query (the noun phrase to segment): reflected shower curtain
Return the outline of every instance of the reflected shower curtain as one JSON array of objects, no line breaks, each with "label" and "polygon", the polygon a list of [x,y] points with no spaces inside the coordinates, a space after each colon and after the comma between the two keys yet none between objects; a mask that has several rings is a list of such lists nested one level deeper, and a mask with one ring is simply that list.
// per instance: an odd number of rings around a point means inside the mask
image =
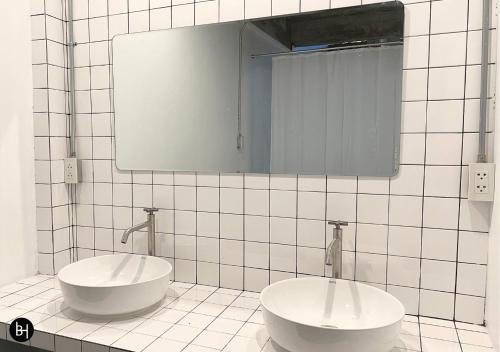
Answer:
[{"label": "reflected shower curtain", "polygon": [[273,58],[272,89],[271,156],[271,172],[276,173],[389,176],[396,172],[398,155],[401,112],[402,46],[392,46],[281,56]]}]

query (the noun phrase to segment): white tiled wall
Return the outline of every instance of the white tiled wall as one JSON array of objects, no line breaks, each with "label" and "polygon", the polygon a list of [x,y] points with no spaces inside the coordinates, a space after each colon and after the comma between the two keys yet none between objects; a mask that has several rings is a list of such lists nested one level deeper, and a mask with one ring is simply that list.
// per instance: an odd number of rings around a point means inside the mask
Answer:
[{"label": "white tiled wall", "polygon": [[31,7],[32,45],[33,95],[33,100],[35,144],[35,171],[37,214],[38,262],[40,271],[49,274],[70,262],[70,255],[72,244],[72,211],[71,200],[67,186],[63,183],[63,159],[67,154],[67,87],[66,78],[67,74],[66,39],[65,3],[60,0],[31,0]]},{"label": "white tiled wall", "polygon": [[[134,233],[132,241],[123,246],[119,240],[124,229],[145,219],[142,206],[159,206],[157,251],[173,263],[175,280],[257,291],[273,281],[303,275],[325,275],[324,251],[332,232],[326,220],[341,219],[351,222],[344,232],[344,277],[373,284],[394,294],[406,305],[407,313],[470,322],[482,322],[484,313],[487,236],[490,206],[467,201],[467,163],[476,161],[478,132],[481,25],[481,0],[460,0],[406,1],[406,12],[401,172],[394,178],[345,178],[320,176],[135,172],[120,172],[114,166],[111,75],[111,37],[119,34],[360,4],[360,0],[209,0],[76,0],[74,6],[76,49],[77,145],[79,158],[83,159],[83,183],[76,188],[73,213],[62,179],[61,160],[65,155],[66,132],[63,82],[59,67],[66,65],[59,29],[64,27],[46,0],[45,12],[33,18],[34,54],[37,58],[41,89],[34,89],[37,103],[35,120],[40,122],[37,134],[37,181],[39,185],[40,236],[47,235],[41,242],[41,258],[50,258],[55,253],[53,265],[56,270],[70,259],[68,248],[76,247],[79,258],[114,252],[146,253],[145,233]],[[491,28],[492,43],[496,43],[496,30]],[[496,58],[492,56],[490,68],[494,71]]]}]

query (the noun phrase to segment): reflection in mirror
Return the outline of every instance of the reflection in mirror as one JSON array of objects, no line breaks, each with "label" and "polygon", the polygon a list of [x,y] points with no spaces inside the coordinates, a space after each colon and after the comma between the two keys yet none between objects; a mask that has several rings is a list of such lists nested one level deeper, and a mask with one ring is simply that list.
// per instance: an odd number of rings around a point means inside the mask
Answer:
[{"label": "reflection in mirror", "polygon": [[396,175],[399,165],[399,143],[400,137],[404,9],[399,1],[368,5],[252,21],[242,21],[116,36],[113,40],[113,64],[116,152],[117,168],[129,170],[160,170],[384,176]]}]

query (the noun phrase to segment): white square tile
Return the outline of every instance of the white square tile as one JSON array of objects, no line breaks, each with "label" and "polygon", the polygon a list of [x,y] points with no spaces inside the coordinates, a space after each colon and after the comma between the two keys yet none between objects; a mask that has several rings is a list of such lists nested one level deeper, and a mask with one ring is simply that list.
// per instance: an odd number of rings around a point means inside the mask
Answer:
[{"label": "white square tile", "polygon": [[182,210],[196,210],[196,187],[184,186],[174,186],[174,192],[175,208]]},{"label": "white square tile", "polygon": [[357,239],[356,251],[372,253],[383,254],[387,254],[387,247],[388,225],[361,224],[357,224]]},{"label": "white square tile", "polygon": [[361,281],[373,283],[379,283],[384,284],[386,283],[387,261],[387,256],[385,255],[362,253],[357,253],[356,258],[356,274],[355,279]]},{"label": "white square tile", "polygon": [[462,135],[457,133],[449,134],[441,134],[437,133],[427,135],[426,163],[432,165],[460,165],[461,161]]},{"label": "white square tile", "polygon": [[133,351],[140,351],[143,349],[156,339],[152,336],[146,335],[130,332],[112,344],[112,347],[120,348]]},{"label": "white square tile", "polygon": [[[220,188],[220,212],[225,213],[242,214],[243,210],[243,189],[227,188]],[[223,177],[220,181],[222,182]]]},{"label": "white square tile", "polygon": [[462,263],[458,263],[457,282],[457,293],[484,297],[486,293],[486,277],[487,267],[484,265],[468,264]]},{"label": "white square tile", "polygon": [[381,224],[388,224],[389,202],[389,195],[379,195],[359,194],[357,198],[357,221],[359,222]]},{"label": "white square tile", "polygon": [[405,36],[410,36],[425,35],[429,33],[430,7],[430,3],[424,2],[422,3],[409,4],[405,6],[405,28],[404,30]]},{"label": "white square tile", "polygon": [[265,190],[245,189],[245,198],[244,196],[245,212],[246,214],[257,215],[265,215],[265,216],[269,215],[269,191]]},{"label": "white square tile", "polygon": [[326,9],[328,9],[330,6],[329,0],[302,0],[300,6],[301,4],[301,8],[300,10],[301,12],[314,11]]},{"label": "white square tile", "polygon": [[288,217],[295,218],[297,215],[297,193],[294,191],[284,191],[270,190],[270,215],[273,216]]},{"label": "white square tile", "polygon": [[326,203],[325,194],[321,192],[298,192],[298,196],[297,215],[299,218],[310,219],[324,219],[325,215],[325,209]]},{"label": "white square tile", "polygon": [[198,334],[202,332],[202,330],[198,328],[186,326],[179,325],[175,325],[161,336],[162,338],[188,343],[190,343]]},{"label": "white square tile", "polygon": [[[431,67],[456,66],[465,64],[466,50],[466,32],[461,32],[459,33],[454,33],[434,35],[430,35],[430,58],[429,63]],[[444,0],[445,3],[450,0]],[[458,0],[462,2],[462,0]]]},{"label": "white square tile", "polygon": [[265,242],[269,242],[269,217],[245,215],[245,224],[244,222],[245,230],[245,234],[244,238],[248,241]]},{"label": "white square tile", "polygon": [[422,259],[421,266],[421,288],[440,291],[453,292],[455,289],[455,284],[456,264],[453,262],[440,261],[432,260]]},{"label": "white square tile", "polygon": [[243,267],[226,265],[220,265],[220,283],[221,287],[235,289],[243,289]]},{"label": "white square tile", "polygon": [[462,230],[473,231],[488,232],[490,221],[490,205],[484,202],[471,202],[467,200],[460,200],[460,223],[459,228]]},{"label": "white square tile", "polygon": [[232,339],[232,335],[224,333],[212,331],[203,331],[193,342],[193,344],[213,348],[217,349],[221,349]]},{"label": "white square tile", "polygon": [[419,290],[415,288],[404,287],[398,286],[394,286],[388,285],[387,291],[394,296],[399,299],[404,306],[407,314],[418,314],[419,302]]},{"label": "white square tile", "polygon": [[329,176],[327,178],[327,192],[350,193],[356,193],[357,189],[357,177]]},{"label": "white square tile", "polygon": [[452,230],[434,229],[424,228],[422,235],[422,257],[427,259],[446,260],[452,261],[456,260],[458,230]]},{"label": "white square tile", "polygon": [[175,250],[176,258],[185,259],[196,260],[196,237],[192,236],[176,235],[175,240]]},{"label": "white square tile", "polygon": [[143,351],[148,352],[158,352],[167,351],[178,352],[182,351],[187,344],[184,342],[177,341],[166,339],[161,338],[156,340],[151,344]]},{"label": "white square tile", "polygon": [[464,0],[444,0],[438,3],[433,3],[431,7],[432,11],[431,16],[431,33],[439,33],[465,31],[467,28],[467,11],[468,1]]},{"label": "white square tile", "polygon": [[244,18],[244,4],[245,4],[244,0],[220,0],[220,21],[223,22],[229,21],[240,20]]},{"label": "white square tile", "polygon": [[[251,291],[258,292],[262,291],[265,287],[269,285],[269,270],[266,270],[246,267],[244,270],[245,274],[244,275],[244,286],[245,290]],[[243,308],[233,307],[229,307],[228,310],[230,309],[234,310],[236,309],[248,311],[252,313],[254,311]],[[220,316],[229,317],[223,314],[227,312],[227,310]]]},{"label": "white square tile", "polygon": [[219,189],[212,187],[197,187],[197,211],[204,211],[219,212]]},{"label": "white square tile", "polygon": [[420,314],[424,316],[433,316],[439,318],[446,319],[450,320],[453,319],[454,309],[454,295],[453,293],[434,291],[424,290],[420,290]]},{"label": "white square tile", "polygon": [[164,7],[166,8],[162,8],[154,9],[150,10],[150,30],[170,29],[172,25],[171,24],[171,8],[169,7]]},{"label": "white square tile", "polygon": [[390,183],[390,193],[397,195],[422,195],[423,187],[424,167],[420,165],[401,165],[397,176],[391,178]]},{"label": "white square tile", "polygon": [[215,238],[202,237],[198,237],[196,242],[197,250],[197,255],[196,259],[199,261],[218,263],[219,259],[219,240]]},{"label": "white square tile", "polygon": [[184,317],[179,323],[180,325],[184,325],[200,329],[205,329],[214,319],[214,317],[207,315],[192,313],[190,313]]},{"label": "white square tile", "polygon": [[245,266],[248,267],[267,269],[269,268],[269,244],[265,243],[262,243],[245,241],[244,252],[245,252],[244,259]]},{"label": "white square tile", "polygon": [[342,220],[350,222],[355,221],[356,217],[356,195],[352,194],[328,193],[327,196],[327,220]]},{"label": "white square tile", "polygon": [[425,227],[452,229],[457,228],[459,212],[459,198],[445,198],[425,197],[424,202],[423,223]]},{"label": "white square tile", "polygon": [[270,239],[271,243],[291,244],[292,245],[296,243],[297,227],[297,219],[284,218],[272,217],[270,219]]},{"label": "white square tile", "polygon": [[325,228],[325,222],[318,220],[313,220],[297,219],[297,245],[307,247],[325,248],[325,236],[326,235]]},{"label": "white square tile", "polygon": [[299,175],[298,180],[298,184],[297,186],[299,191],[312,191],[325,192],[326,190],[326,186],[327,182],[325,176],[317,176]]},{"label": "white square tile", "polygon": [[[429,99],[433,100],[446,99],[460,99],[464,97],[465,71],[464,66],[460,66],[456,67],[434,68],[429,69]],[[448,1],[450,0],[443,0]]]},{"label": "white square tile", "polygon": [[427,132],[462,132],[462,128],[464,112],[464,104],[463,100],[445,100],[441,101],[429,101],[427,111]]},{"label": "white square tile", "polygon": [[404,38],[404,59],[403,66],[405,69],[416,68],[426,68],[428,64],[429,42],[429,36],[417,36],[415,37],[408,37]]},{"label": "white square tile", "polygon": [[224,214],[220,214],[220,237],[223,238],[234,239],[238,239],[243,240],[243,215]]},{"label": "white square tile", "polygon": [[[470,322],[476,324],[484,324],[485,298],[456,294],[455,315],[455,319],[461,321],[465,321]],[[474,352],[471,349],[470,352]],[[490,350],[485,352],[491,352]],[[458,322],[457,325],[458,328]]]},{"label": "white square tile", "polygon": [[296,269],[296,247],[294,246],[271,244],[270,251],[270,269],[290,272],[294,272]]},{"label": "white square tile", "polygon": [[418,288],[419,284],[420,274],[420,260],[416,258],[410,258],[390,256],[388,258],[388,262],[387,283],[396,285],[401,286],[405,286],[409,287]]},{"label": "white square tile", "polygon": [[425,196],[448,197],[459,197],[460,187],[461,168],[458,166],[432,166],[428,165],[425,170]]},{"label": "white square tile", "polygon": [[269,185],[270,189],[284,190],[288,190],[293,191],[297,190],[297,176],[295,175],[289,175],[273,174],[271,175],[270,176]]},{"label": "white square tile", "polygon": [[237,331],[243,326],[243,322],[241,321],[217,317],[207,328],[208,331],[213,331],[230,334],[236,334]]},{"label": "white square tile", "polygon": [[422,197],[405,196],[401,196],[391,195],[389,202],[389,224],[392,225],[414,226],[418,227],[421,226],[422,216]]},{"label": "white square tile", "polygon": [[273,16],[286,14],[291,14],[300,12],[300,0],[276,0],[272,1],[272,14]]},{"label": "white square tile", "polygon": [[219,12],[219,5],[217,1],[208,1],[204,2],[195,3],[195,24],[198,25],[205,24],[214,23],[218,22]]},{"label": "white square tile", "polygon": [[451,328],[433,325],[420,324],[420,329],[422,338],[423,337],[443,340],[447,341],[458,342],[458,337],[455,328]]},{"label": "white square tile", "polygon": [[487,264],[488,246],[488,235],[485,233],[480,233],[464,231],[459,231],[458,261],[463,262],[481,264]]},{"label": "white square tile", "polygon": [[194,25],[194,4],[184,4],[186,5],[172,6],[172,27],[174,28],[181,27],[190,26]]},{"label": "white square tile", "polygon": [[222,264],[239,265],[243,265],[243,241],[221,240],[220,243],[220,260]]},{"label": "white square tile", "polygon": [[212,237],[219,238],[219,213],[213,213],[197,212],[197,235],[200,236]]},{"label": "white square tile", "polygon": [[245,2],[245,17],[246,19],[262,17],[266,17],[271,15],[271,0],[254,0],[250,2]]},{"label": "white square tile", "polygon": [[195,282],[196,278],[196,262],[191,260],[175,259],[175,263],[174,267],[175,271],[175,280],[183,282]]},{"label": "white square tile", "polygon": [[297,273],[316,275],[323,276],[324,274],[324,259],[325,253],[324,249],[301,247],[297,247]]}]

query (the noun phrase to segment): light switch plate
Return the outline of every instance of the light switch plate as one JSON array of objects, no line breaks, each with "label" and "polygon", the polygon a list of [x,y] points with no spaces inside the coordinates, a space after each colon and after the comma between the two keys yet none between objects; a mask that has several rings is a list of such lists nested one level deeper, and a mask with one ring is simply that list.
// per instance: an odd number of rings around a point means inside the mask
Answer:
[{"label": "light switch plate", "polygon": [[468,199],[472,201],[485,201],[492,202],[494,199],[495,175],[495,163],[474,163],[469,165],[469,182]]}]

